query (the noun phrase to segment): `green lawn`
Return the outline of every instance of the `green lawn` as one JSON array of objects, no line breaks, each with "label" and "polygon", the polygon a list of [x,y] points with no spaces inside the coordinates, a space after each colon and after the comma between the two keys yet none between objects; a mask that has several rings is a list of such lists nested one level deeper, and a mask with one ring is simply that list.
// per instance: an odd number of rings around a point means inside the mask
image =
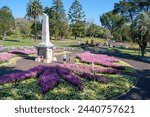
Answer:
[{"label": "green lawn", "polygon": [[[106,41],[105,39],[97,38],[93,38],[87,37],[85,38],[78,38],[76,41],[74,38],[70,39],[60,40],[52,40],[51,42],[57,47],[77,47],[77,48],[79,47],[80,49],[79,43],[84,42],[84,44],[87,40],[90,44],[92,38],[94,41],[94,43],[98,42],[105,43]],[[34,46],[40,42],[42,41],[40,40],[39,40],[35,43],[34,39],[23,39],[20,37],[13,35],[12,36],[8,36],[6,40],[2,41],[1,39],[0,41],[0,45],[7,46]],[[133,55],[138,55],[138,45],[134,43],[135,44],[127,42],[126,45],[129,47],[131,47],[132,45],[133,49],[125,49],[111,48],[107,49],[110,51],[115,52],[125,53]],[[150,46],[147,50],[146,56],[150,56]]]},{"label": "green lawn", "polygon": [[[11,36],[7,36],[5,40],[0,40],[0,45],[7,46],[35,46],[35,44],[36,44],[34,39],[24,39],[21,37],[15,36],[17,35],[13,35]],[[37,43],[40,42],[38,39]]]}]

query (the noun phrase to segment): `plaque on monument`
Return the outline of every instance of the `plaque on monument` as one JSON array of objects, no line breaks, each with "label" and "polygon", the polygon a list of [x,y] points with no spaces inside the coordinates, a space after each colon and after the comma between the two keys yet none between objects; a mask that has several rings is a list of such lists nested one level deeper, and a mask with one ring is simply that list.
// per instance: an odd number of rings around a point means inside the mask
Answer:
[{"label": "plaque on monument", "polygon": [[49,20],[48,16],[44,13],[43,14],[42,30],[42,42],[37,45],[36,46],[38,53],[38,58],[37,56],[36,61],[41,62],[47,63],[51,63],[53,59],[53,51],[54,45],[50,42],[49,29]]}]

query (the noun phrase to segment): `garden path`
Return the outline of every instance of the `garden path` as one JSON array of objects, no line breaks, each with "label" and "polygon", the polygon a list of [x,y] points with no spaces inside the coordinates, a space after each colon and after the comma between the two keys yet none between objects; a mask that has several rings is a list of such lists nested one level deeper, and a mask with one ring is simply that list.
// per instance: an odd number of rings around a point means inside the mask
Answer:
[{"label": "garden path", "polygon": [[121,60],[129,64],[134,67],[137,71],[137,75],[138,79],[137,84],[131,91],[116,98],[114,99],[125,100],[149,100],[150,98],[150,64],[148,63],[140,62],[135,60],[119,58]]}]

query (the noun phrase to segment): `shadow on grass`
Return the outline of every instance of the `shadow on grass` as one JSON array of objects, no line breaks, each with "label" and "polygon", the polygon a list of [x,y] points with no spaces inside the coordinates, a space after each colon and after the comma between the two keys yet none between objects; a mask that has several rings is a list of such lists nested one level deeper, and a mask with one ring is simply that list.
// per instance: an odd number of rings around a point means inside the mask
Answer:
[{"label": "shadow on grass", "polygon": [[18,40],[12,39],[10,40],[8,39],[3,41],[8,42],[6,41],[10,42],[21,42]]}]

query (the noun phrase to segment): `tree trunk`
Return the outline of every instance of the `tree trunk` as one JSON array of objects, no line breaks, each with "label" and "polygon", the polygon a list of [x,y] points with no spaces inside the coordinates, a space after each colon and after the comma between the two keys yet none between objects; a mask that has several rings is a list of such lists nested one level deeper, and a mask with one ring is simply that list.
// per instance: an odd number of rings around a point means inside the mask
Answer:
[{"label": "tree trunk", "polygon": [[77,39],[77,36],[75,34],[75,39]]},{"label": "tree trunk", "polygon": [[141,54],[143,58],[146,51],[146,45],[143,45],[141,48]]},{"label": "tree trunk", "polygon": [[6,38],[6,31],[5,33],[4,31],[2,40],[5,40]]},{"label": "tree trunk", "polygon": [[36,22],[36,18],[34,18],[34,24],[35,36],[35,42],[37,42],[37,27]]}]

